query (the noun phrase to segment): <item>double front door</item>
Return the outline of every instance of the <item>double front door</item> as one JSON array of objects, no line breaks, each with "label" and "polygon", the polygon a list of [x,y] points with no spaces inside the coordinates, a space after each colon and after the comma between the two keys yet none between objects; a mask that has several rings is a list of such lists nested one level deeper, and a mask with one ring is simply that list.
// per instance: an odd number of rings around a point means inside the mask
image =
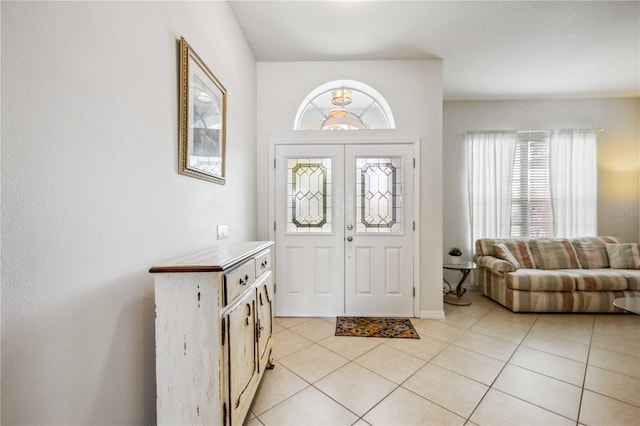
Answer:
[{"label": "double front door", "polygon": [[414,173],[413,146],[409,144],[332,144],[328,145],[276,145],[275,177],[276,301],[276,316],[332,316],[347,315],[370,316],[413,316],[414,280]]}]

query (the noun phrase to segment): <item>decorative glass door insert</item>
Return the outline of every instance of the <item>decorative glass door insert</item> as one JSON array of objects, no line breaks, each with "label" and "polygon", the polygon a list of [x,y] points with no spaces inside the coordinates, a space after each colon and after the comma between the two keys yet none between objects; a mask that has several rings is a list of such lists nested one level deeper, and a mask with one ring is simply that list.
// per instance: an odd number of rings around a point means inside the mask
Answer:
[{"label": "decorative glass door insert", "polygon": [[288,158],[287,163],[287,233],[332,233],[332,208],[331,204],[332,186],[331,176],[332,172],[332,158]]},{"label": "decorative glass door insert", "polygon": [[403,233],[402,208],[402,157],[388,157],[384,158],[374,157],[357,157],[356,162],[356,233]]}]

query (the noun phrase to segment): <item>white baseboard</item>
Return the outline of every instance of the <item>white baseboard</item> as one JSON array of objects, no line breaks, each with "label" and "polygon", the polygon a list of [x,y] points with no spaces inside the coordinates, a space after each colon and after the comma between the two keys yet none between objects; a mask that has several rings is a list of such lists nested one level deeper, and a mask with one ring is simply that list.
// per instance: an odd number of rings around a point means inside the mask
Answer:
[{"label": "white baseboard", "polygon": [[420,318],[435,319],[445,319],[445,315],[443,310],[439,311],[421,311],[420,314]]}]

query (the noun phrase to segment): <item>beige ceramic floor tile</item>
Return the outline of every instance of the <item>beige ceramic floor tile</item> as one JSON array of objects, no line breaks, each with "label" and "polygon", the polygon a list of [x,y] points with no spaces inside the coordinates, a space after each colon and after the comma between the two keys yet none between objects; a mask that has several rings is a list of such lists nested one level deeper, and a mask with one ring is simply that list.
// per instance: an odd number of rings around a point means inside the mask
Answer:
[{"label": "beige ceramic floor tile", "polygon": [[331,336],[335,335],[335,321],[332,323],[322,318],[315,318],[300,324],[289,328],[289,330],[294,332],[312,341],[316,342]]},{"label": "beige ceramic floor tile", "polygon": [[488,336],[478,333],[472,331],[468,331],[456,340],[453,345],[497,359],[506,362],[516,349],[517,345],[494,337]]},{"label": "beige ceramic floor tile", "polygon": [[590,343],[592,331],[592,325],[586,326],[580,326],[576,325],[568,326],[557,319],[551,320],[546,319],[546,317],[542,317],[531,327],[531,332],[543,334],[576,343],[588,345]]},{"label": "beige ceramic floor tile", "polygon": [[577,420],[581,395],[581,388],[516,366],[507,365],[494,384],[493,388],[531,403],[568,418]]},{"label": "beige ceramic floor tile", "polygon": [[630,339],[613,334],[594,333],[592,339],[591,346],[605,349],[611,351],[633,356],[638,356],[640,353],[640,339]]},{"label": "beige ceramic floor tile", "polygon": [[504,320],[487,316],[479,320],[471,329],[473,331],[513,343],[518,344],[521,342],[527,333],[527,330],[510,324]]},{"label": "beige ceramic floor tile", "polygon": [[584,387],[589,390],[636,406],[640,406],[640,379],[633,377],[627,376],[590,365],[587,368],[585,383]]},{"label": "beige ceramic floor tile", "polygon": [[636,342],[640,342],[640,316],[628,314],[613,314],[609,315],[600,315],[596,316],[594,327],[594,336],[612,336],[623,339],[631,340]]},{"label": "beige ceramic floor tile", "polygon": [[490,385],[498,375],[505,364],[504,362],[464,349],[453,346],[449,346],[431,361],[431,363],[455,372],[464,376],[480,382],[486,385]]},{"label": "beige ceramic floor tile", "polygon": [[389,340],[385,338],[359,337],[343,336],[331,336],[318,342],[318,344],[338,354],[347,359],[352,360],[369,351],[379,345]]},{"label": "beige ceramic floor tile", "polygon": [[303,323],[312,319],[314,319],[310,317],[274,317],[274,322],[279,325],[285,328],[289,328]]},{"label": "beige ceramic floor tile", "polygon": [[613,399],[585,390],[582,399],[582,404],[580,414],[580,423],[591,426],[608,426],[612,425],[621,426],[637,426],[640,422],[640,408]]},{"label": "beige ceramic floor tile", "polygon": [[514,397],[492,389],[487,394],[469,420],[479,425],[504,425],[517,426],[521,425],[525,426],[534,425],[570,425],[575,426],[575,422],[529,403]]},{"label": "beige ceramic floor tile", "polygon": [[288,330],[284,330],[274,334],[273,356],[275,360],[279,360],[293,353],[313,344],[314,343],[293,332]]},{"label": "beige ceramic floor tile", "polygon": [[628,355],[603,349],[602,348],[592,347],[590,351],[589,360],[589,364],[608,370],[637,378],[640,378],[640,352],[636,356]]},{"label": "beige ceramic floor tile", "polygon": [[415,326],[416,331],[421,335],[425,335],[441,341],[449,343],[453,341],[462,334],[464,333],[464,329],[445,324],[443,321],[426,319]]},{"label": "beige ceramic floor tile", "polygon": [[408,354],[385,345],[380,345],[355,360],[355,362],[364,367],[379,374],[395,383],[400,384],[421,367],[425,364],[425,361]]},{"label": "beige ceramic floor tile", "polygon": [[446,347],[448,345],[441,341],[429,337],[422,334],[420,339],[412,339],[396,338],[390,339],[384,344],[409,354],[426,361],[430,360]]},{"label": "beige ceramic floor tile", "polygon": [[458,374],[432,364],[427,364],[407,380],[402,386],[435,403],[465,418],[468,418],[489,388],[482,384]]},{"label": "beige ceramic floor tile", "polygon": [[535,349],[572,359],[581,362],[586,363],[588,355],[589,347],[588,345],[580,344],[561,339],[551,336],[534,332],[530,332],[523,341],[522,345]]},{"label": "beige ceramic floor tile", "polygon": [[278,324],[274,321],[272,324],[272,332],[275,333],[285,330],[286,329],[282,326]]},{"label": "beige ceramic floor tile", "polygon": [[468,329],[480,319],[476,316],[466,314],[464,310],[458,309],[446,314],[443,322],[448,325],[464,329]]},{"label": "beige ceramic floor tile", "polygon": [[398,385],[354,363],[349,363],[314,384],[314,386],[337,401],[342,405],[359,416],[363,415],[379,402],[392,392]]},{"label": "beige ceramic floor tile", "polygon": [[348,362],[348,360],[321,346],[314,344],[293,354],[281,359],[280,363],[308,382],[313,383],[337,369]]},{"label": "beige ceramic floor tile", "polygon": [[529,313],[515,313],[505,308],[494,309],[485,316],[485,318],[493,320],[494,319],[522,329],[529,330],[539,317],[539,314]]},{"label": "beige ceramic floor tile", "polygon": [[509,364],[515,365],[581,387],[583,383],[586,369],[586,364],[556,355],[522,346],[521,345],[510,360]]},{"label": "beige ceramic floor tile", "polygon": [[352,425],[353,426],[371,426],[371,425],[362,419],[359,419],[357,422]]},{"label": "beige ceramic floor tile", "polygon": [[254,417],[250,419],[245,419],[244,426],[261,426],[263,425],[259,420],[258,418]]},{"label": "beige ceramic floor tile", "polygon": [[574,314],[570,313],[546,313],[540,314],[540,318],[545,322],[551,322],[567,327],[577,329],[585,329],[592,330],[596,316],[595,314],[578,313]]},{"label": "beige ceramic floor tile", "polygon": [[364,420],[372,425],[464,425],[465,419],[401,387],[400,387],[364,416]]},{"label": "beige ceramic floor tile", "polygon": [[273,425],[303,425],[307,426],[316,425],[350,425],[357,421],[358,417],[315,388],[310,386],[278,405],[259,416],[259,420],[266,426]]},{"label": "beige ceramic floor tile", "polygon": [[269,409],[308,386],[309,384],[288,369],[282,365],[276,362],[274,370],[266,370],[262,380],[252,404],[251,411],[258,415]]}]

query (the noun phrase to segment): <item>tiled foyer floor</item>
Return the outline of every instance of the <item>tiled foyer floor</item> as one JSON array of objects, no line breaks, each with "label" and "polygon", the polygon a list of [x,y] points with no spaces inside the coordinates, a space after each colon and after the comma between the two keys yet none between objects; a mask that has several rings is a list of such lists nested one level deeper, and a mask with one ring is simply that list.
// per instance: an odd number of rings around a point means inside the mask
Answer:
[{"label": "tiled foyer floor", "polygon": [[421,339],[387,339],[334,336],[335,318],[276,318],[274,356],[276,367],[266,372],[246,421],[246,425],[518,425],[548,424],[559,425],[640,425],[640,316],[627,314],[621,315],[514,314],[472,290],[472,305],[462,307],[445,305],[446,320],[412,319]]}]

